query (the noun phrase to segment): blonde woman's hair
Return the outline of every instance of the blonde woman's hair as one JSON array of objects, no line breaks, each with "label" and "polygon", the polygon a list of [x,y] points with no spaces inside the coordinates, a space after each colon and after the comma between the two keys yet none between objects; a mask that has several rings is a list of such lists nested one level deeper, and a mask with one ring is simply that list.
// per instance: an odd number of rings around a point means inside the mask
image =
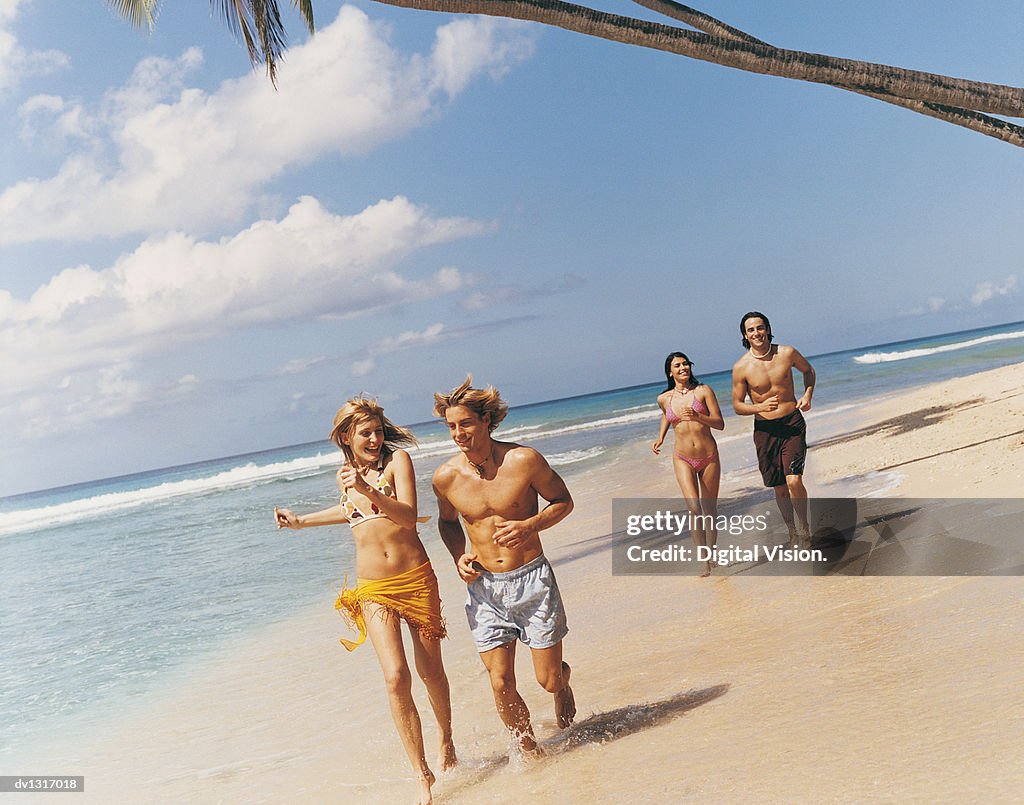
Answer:
[{"label": "blonde woman's hair", "polygon": [[349,462],[353,462],[354,458],[350,446],[345,444],[341,438],[343,434],[351,434],[361,422],[374,419],[379,421],[384,433],[383,456],[391,455],[398,447],[417,444],[416,438],[408,429],[393,424],[384,414],[383,409],[374,398],[366,398],[362,396],[348,400],[335,415],[329,439],[342,450]]},{"label": "blonde woman's hair", "polygon": [[482,418],[489,414],[488,430],[492,433],[504,419],[508,412],[508,405],[493,386],[489,386],[485,389],[477,389],[472,387],[472,375],[469,374],[464,382],[447,394],[435,393],[433,413],[437,416],[443,418],[447,409],[451,407],[462,406],[467,407]]}]

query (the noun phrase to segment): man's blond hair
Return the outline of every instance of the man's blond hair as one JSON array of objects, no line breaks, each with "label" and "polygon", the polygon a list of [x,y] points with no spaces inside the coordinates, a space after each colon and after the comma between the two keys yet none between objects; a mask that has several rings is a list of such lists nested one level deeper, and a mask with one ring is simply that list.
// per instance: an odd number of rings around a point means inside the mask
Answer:
[{"label": "man's blond hair", "polygon": [[489,416],[488,429],[492,433],[504,419],[508,412],[508,405],[493,386],[489,386],[485,389],[472,388],[472,375],[469,374],[464,382],[447,394],[435,393],[433,414],[444,419],[448,407],[463,406],[471,410],[480,417]]}]

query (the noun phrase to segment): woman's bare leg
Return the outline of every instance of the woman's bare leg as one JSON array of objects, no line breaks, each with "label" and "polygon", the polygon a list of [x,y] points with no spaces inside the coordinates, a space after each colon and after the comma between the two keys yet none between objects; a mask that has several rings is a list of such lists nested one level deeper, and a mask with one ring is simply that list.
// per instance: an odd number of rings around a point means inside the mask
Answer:
[{"label": "woman's bare leg", "polygon": [[[691,535],[695,544],[698,548],[704,546],[706,538],[704,527],[701,521],[692,519],[702,514],[698,475],[689,464],[677,457],[673,457],[673,466],[679,487],[686,502],[691,519]],[[712,563],[706,560],[700,577],[705,577],[710,575]]]},{"label": "woman's bare leg", "polygon": [[[718,510],[717,504],[721,478],[721,462],[717,459],[706,466],[699,475],[702,512],[717,520]],[[711,548],[715,548],[717,543],[717,527],[711,527],[706,534],[706,544]]]},{"label": "woman's bare leg", "polygon": [[393,719],[409,760],[418,779],[419,791],[418,805],[429,805],[432,801],[431,788],[435,780],[425,758],[421,721],[412,696],[412,675],[406,659],[401,633],[400,620],[372,602],[368,602],[363,605],[366,627],[381,666]]},{"label": "woman's bare leg", "polygon": [[452,714],[449,683],[444,669],[441,648],[441,641],[425,637],[410,627],[413,643],[417,671],[424,683],[439,728],[440,750],[439,763],[442,771],[446,771],[457,765],[457,757],[452,735]]}]

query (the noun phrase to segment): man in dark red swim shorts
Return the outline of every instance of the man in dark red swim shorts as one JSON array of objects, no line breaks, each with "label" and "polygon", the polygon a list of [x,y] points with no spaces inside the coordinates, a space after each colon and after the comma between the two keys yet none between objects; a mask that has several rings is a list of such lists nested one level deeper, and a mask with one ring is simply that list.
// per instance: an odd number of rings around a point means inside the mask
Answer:
[{"label": "man in dark red swim shorts", "polygon": [[[753,311],[742,316],[740,327],[742,342],[747,352],[733,367],[732,406],[738,415],[751,415],[755,417],[753,437],[764,484],[774,488],[778,505],[789,530],[791,543],[808,542],[807,492],[802,480],[806,451],[806,425],[801,412],[810,410],[815,381],[815,372],[804,356],[792,346],[774,344],[769,320],[761,312]],[[796,399],[792,374],[794,368],[802,373],[804,390],[800,398]]]}]

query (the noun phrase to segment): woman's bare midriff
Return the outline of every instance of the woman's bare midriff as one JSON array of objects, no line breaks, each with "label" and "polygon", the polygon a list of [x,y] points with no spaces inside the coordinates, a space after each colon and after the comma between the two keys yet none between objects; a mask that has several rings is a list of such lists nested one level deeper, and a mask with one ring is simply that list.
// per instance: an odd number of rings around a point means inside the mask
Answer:
[{"label": "woman's bare midriff", "polygon": [[362,523],[355,523],[351,528],[356,548],[356,577],[363,579],[378,579],[389,578],[415,568],[428,561],[428,556],[415,529],[404,528],[386,518],[379,518]]},{"label": "woman's bare midriff", "polygon": [[715,452],[717,445],[708,427],[698,423],[680,422],[674,426],[675,441],[673,450],[680,455],[695,459],[703,458]]}]

